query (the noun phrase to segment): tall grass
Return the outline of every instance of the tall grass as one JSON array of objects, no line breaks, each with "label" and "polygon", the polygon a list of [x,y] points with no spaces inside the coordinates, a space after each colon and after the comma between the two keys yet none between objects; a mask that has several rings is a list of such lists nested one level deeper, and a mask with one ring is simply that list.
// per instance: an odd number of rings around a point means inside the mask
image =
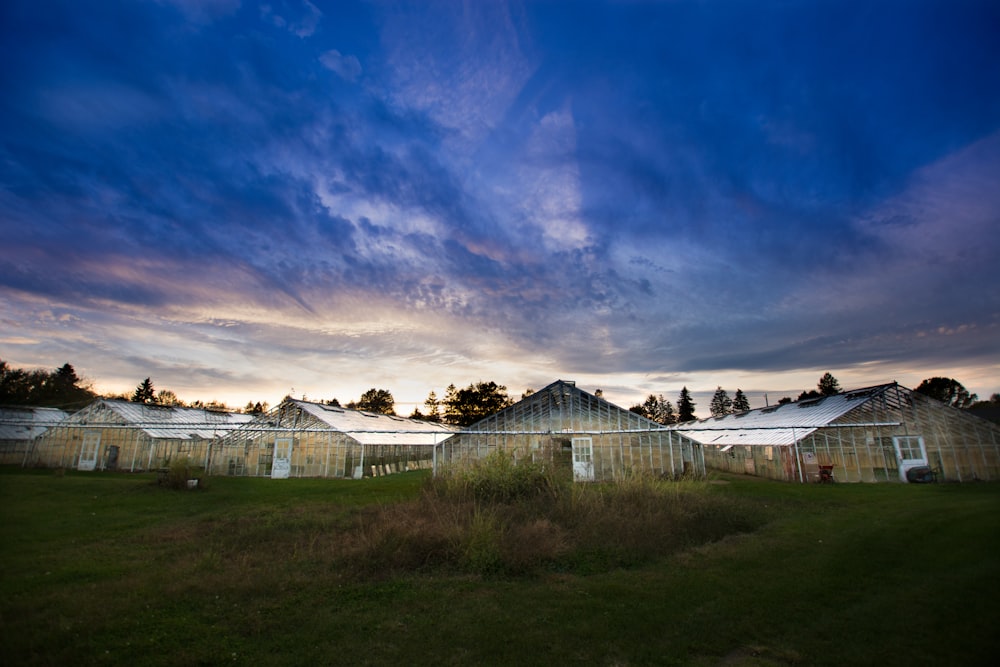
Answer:
[{"label": "tall grass", "polygon": [[684,548],[755,528],[767,517],[759,503],[707,492],[705,486],[636,476],[605,484],[576,484],[560,477],[551,466],[525,458],[518,461],[512,453],[497,450],[478,463],[448,470],[427,481],[419,498],[406,503],[374,508],[359,515],[353,534],[357,539],[342,541],[339,559],[356,570],[385,576],[415,569],[461,572],[487,576],[521,576],[553,571],[591,573],[643,564]]}]

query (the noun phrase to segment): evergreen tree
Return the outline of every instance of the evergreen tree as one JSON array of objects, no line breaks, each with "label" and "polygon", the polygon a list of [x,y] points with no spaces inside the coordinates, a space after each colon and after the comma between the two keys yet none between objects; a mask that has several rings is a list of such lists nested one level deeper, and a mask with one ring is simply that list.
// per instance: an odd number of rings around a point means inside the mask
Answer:
[{"label": "evergreen tree", "polygon": [[676,424],[678,419],[674,407],[671,402],[664,400],[661,395],[661,409],[659,423],[666,425]]},{"label": "evergreen tree", "polygon": [[440,423],[442,419],[440,408],[440,402],[437,398],[436,394],[432,389],[424,403],[427,414],[421,417],[423,420],[436,423]]},{"label": "evergreen tree", "polygon": [[457,424],[461,422],[461,417],[457,411],[458,400],[457,395],[458,390],[454,384],[449,384],[445,391],[446,391],[444,399],[439,404],[444,406],[444,411],[442,418],[445,423],[452,424]]},{"label": "evergreen tree", "polygon": [[150,404],[155,403],[156,399],[156,395],[155,390],[150,378],[148,377],[136,387],[131,399],[132,402]]},{"label": "evergreen tree", "polygon": [[732,410],[732,401],[725,390],[719,386],[714,394],[710,404],[710,412],[713,417],[718,417],[730,414]]},{"label": "evergreen tree", "polygon": [[663,395],[655,395],[651,394],[647,398],[643,405],[640,414],[657,423],[665,425],[676,423],[677,418],[672,404],[665,399]]},{"label": "evergreen tree", "polygon": [[745,412],[751,409],[749,402],[742,390],[738,388],[734,397],[732,405],[732,411],[735,413]]},{"label": "evergreen tree", "polygon": [[695,420],[694,408],[697,406],[692,399],[686,385],[681,391],[678,400],[677,411],[678,409],[677,422],[682,423]]},{"label": "evergreen tree", "polygon": [[826,372],[819,381],[817,387],[821,396],[826,396],[835,395],[840,393],[841,389],[837,380],[831,373]]}]

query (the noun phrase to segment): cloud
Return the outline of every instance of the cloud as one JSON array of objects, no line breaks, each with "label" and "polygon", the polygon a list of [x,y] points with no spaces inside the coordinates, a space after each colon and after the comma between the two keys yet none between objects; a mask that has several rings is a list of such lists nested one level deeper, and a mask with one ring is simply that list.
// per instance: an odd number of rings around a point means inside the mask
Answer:
[{"label": "cloud", "polygon": [[323,14],[318,7],[308,0],[271,0],[271,2],[260,4],[260,14],[262,19],[269,22],[276,27],[285,29],[301,38],[310,37],[315,33],[322,18]]},{"label": "cloud", "polygon": [[332,71],[345,80],[352,82],[356,81],[362,72],[362,67],[357,57],[350,55],[342,55],[337,49],[332,49],[322,54],[319,59],[323,66]]},{"label": "cloud", "polygon": [[454,130],[456,134],[446,147],[467,159],[496,128],[530,76],[533,65],[522,44],[522,18],[512,6],[499,3],[469,3],[459,12],[428,13],[404,8],[383,15],[383,39],[388,48],[387,55],[393,102],[402,107],[415,109],[427,114],[442,126]]}]

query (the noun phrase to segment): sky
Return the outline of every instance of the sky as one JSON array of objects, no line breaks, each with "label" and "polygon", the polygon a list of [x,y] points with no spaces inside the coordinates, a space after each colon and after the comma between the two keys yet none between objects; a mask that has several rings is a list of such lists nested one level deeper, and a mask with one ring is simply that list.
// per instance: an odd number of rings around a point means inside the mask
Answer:
[{"label": "sky", "polygon": [[627,408],[654,392],[674,401],[683,386],[692,391],[702,417],[715,387],[747,393],[753,408],[812,388],[827,371],[846,389],[896,381],[911,388],[933,376],[953,377],[984,398],[1000,390],[1000,5],[993,0],[779,0],[370,2],[303,0],[4,0],[0,9],[0,357],[14,367],[54,369],[68,362],[100,392],[130,392],[145,378],[187,400],[278,403],[284,395],[347,402],[372,387],[390,390],[402,415],[448,386],[495,380],[515,397],[563,378]]}]

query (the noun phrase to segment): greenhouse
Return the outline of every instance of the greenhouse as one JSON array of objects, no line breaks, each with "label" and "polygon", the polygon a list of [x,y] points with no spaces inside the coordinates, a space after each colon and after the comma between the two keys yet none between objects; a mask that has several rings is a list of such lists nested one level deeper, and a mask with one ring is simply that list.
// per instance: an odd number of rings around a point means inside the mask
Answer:
[{"label": "greenhouse", "polygon": [[648,474],[660,477],[701,476],[705,470],[700,444],[684,435],[578,388],[574,382],[559,380],[513,405],[472,425],[437,446],[438,464],[457,465],[481,460],[494,451],[503,450],[517,457],[552,461],[577,481],[604,481],[639,474]]},{"label": "greenhouse", "polygon": [[48,407],[18,406],[0,407],[0,464],[12,464],[23,465],[30,451],[33,441],[47,430],[66,419],[69,414],[60,409]]},{"label": "greenhouse", "polygon": [[1000,426],[894,383],[892,383],[677,425],[678,431],[703,445],[706,465],[710,468],[796,482],[832,481],[851,482],[906,482],[1000,480]]},{"label": "greenhouse", "polygon": [[353,477],[378,476],[433,466],[434,445],[453,435],[454,430],[446,425],[394,416],[347,409],[337,406],[286,398],[279,406],[229,434],[214,447],[207,468],[210,475],[259,476],[275,478],[300,477]]},{"label": "greenhouse", "polygon": [[194,465],[203,466],[207,463],[211,443],[241,424],[252,420],[251,415],[202,409],[131,402],[122,400],[99,399],[36,438],[25,461],[25,465],[75,468],[81,470],[107,470],[146,471],[161,468],[180,457],[187,457]]}]

